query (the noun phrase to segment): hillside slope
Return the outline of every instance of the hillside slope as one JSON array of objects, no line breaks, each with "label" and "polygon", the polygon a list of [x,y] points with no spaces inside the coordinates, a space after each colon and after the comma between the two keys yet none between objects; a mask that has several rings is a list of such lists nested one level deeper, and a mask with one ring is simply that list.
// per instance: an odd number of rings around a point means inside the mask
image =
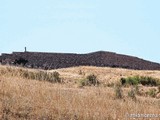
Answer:
[{"label": "hillside slope", "polygon": [[[114,87],[100,86],[88,86],[81,88],[75,86],[78,80],[90,74],[96,74],[99,81],[103,84],[110,82],[116,83],[122,75],[123,77],[133,75],[146,75],[155,77],[160,78],[160,71],[142,71],[122,69],[113,68],[95,67],[89,67],[87,66],[75,67],[55,70],[60,72],[60,77],[63,79],[64,83],[51,83],[44,80],[39,81],[39,80],[23,78],[21,73],[22,71],[27,73],[30,72],[42,72],[43,70],[30,69],[26,69],[17,67],[4,66],[0,66],[0,119],[5,120],[22,120],[26,119],[33,120],[58,120],[94,120],[118,120],[130,119],[130,114],[153,114],[158,115],[160,112],[160,108],[159,99],[154,98],[150,97],[146,97],[141,95],[136,95],[136,101],[132,100],[128,95],[129,88],[122,88],[124,96],[120,99],[115,98]],[[46,72],[51,73],[55,71],[54,69]],[[152,118],[157,120],[160,118]],[[145,120],[146,118],[141,117]]]}]

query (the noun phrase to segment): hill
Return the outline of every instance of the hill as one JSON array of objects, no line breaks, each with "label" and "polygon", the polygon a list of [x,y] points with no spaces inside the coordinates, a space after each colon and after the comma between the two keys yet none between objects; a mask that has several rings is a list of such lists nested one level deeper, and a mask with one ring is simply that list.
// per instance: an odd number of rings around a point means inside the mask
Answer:
[{"label": "hill", "polygon": [[11,54],[2,54],[2,56],[0,56],[0,60],[1,64],[20,65],[22,65],[29,68],[33,68],[50,69],[65,68],[69,67],[82,66],[89,66],[106,67],[123,68],[139,70],[160,70],[160,64],[148,61],[135,57],[124,55],[113,53],[112,52],[98,51],[99,52],[95,52],[86,54],[82,54],[62,53],[52,53],[32,52],[14,52]]}]

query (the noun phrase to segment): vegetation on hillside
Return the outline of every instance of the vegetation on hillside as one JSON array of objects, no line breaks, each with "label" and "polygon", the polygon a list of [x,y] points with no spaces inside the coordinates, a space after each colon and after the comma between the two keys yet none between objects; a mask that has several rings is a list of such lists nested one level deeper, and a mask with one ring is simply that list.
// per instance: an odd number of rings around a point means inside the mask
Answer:
[{"label": "vegetation on hillside", "polygon": [[[119,81],[122,77],[125,78],[131,74],[135,76],[138,74],[145,76],[150,73],[154,76],[154,74],[158,76],[159,71],[147,71],[145,75],[145,71],[132,71],[120,69],[103,68],[89,67],[83,67],[64,69],[49,71],[38,70],[13,67],[0,66],[0,119],[5,120],[24,120],[22,119],[34,120],[38,119],[39,120],[53,120],[57,119],[68,120],[115,120],[119,119],[122,120],[127,117],[126,114],[128,115],[136,113],[139,114],[146,114],[150,113],[155,114],[159,114],[160,112],[159,98],[158,95],[160,95],[160,86],[155,86],[149,82],[147,85],[140,85],[140,82],[136,83],[134,78],[132,83],[128,85],[124,84],[120,84]],[[76,86],[83,77],[86,81],[84,87],[80,88]],[[158,80],[159,77],[152,77],[152,79]],[[80,69],[85,74],[79,74]],[[63,79],[63,84],[58,84],[62,81]],[[104,86],[110,83],[110,86]]]},{"label": "vegetation on hillside", "polygon": [[152,78],[154,77],[140,76],[131,76],[133,77],[121,78],[121,84],[124,85],[136,85],[141,84],[145,86],[156,86],[160,85],[160,80],[158,79]]},{"label": "vegetation on hillside", "polygon": [[90,85],[96,86],[100,84],[100,83],[97,79],[96,75],[92,74],[90,76],[89,74],[86,78],[80,79],[79,83],[81,87],[82,86],[92,86]]},{"label": "vegetation on hillside", "polygon": [[60,79],[60,74],[56,71],[52,72],[48,72],[43,70],[35,70],[37,71],[30,70],[19,68],[18,69],[11,67],[5,67],[7,68],[0,69],[0,75],[7,75],[15,77],[14,76],[20,77],[26,79],[38,80],[42,81],[46,81],[54,83],[58,82],[58,83],[62,82],[61,77]]}]

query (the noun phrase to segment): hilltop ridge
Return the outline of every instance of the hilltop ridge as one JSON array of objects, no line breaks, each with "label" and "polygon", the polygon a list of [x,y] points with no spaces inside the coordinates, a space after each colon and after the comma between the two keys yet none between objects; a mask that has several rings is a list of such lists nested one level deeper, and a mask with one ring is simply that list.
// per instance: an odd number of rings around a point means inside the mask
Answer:
[{"label": "hilltop ridge", "polygon": [[160,70],[160,64],[158,63],[153,62],[141,59],[141,58],[126,55],[118,54],[113,52],[99,51],[95,51],[97,52],[93,52],[85,54],[65,53],[59,53],[31,52],[14,52],[10,54],[2,54],[0,57],[0,63],[3,65],[7,64],[12,65],[22,65],[26,67],[32,68],[49,69],[65,68],[69,67],[82,66],[88,66],[107,67],[111,67],[122,68],[140,70]]}]

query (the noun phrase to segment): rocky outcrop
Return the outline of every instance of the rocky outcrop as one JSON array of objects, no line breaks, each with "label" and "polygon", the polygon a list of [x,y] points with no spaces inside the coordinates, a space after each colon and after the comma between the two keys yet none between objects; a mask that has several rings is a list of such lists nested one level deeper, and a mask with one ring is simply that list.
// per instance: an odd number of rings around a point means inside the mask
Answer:
[{"label": "rocky outcrop", "polygon": [[160,70],[160,64],[148,61],[135,57],[124,55],[113,53],[112,52],[98,51],[99,52],[95,52],[86,54],[79,54],[59,53],[53,53],[33,52],[14,52],[11,54],[3,54],[0,56],[0,60],[1,64],[18,65],[22,65],[26,67],[32,68],[51,69],[64,68],[76,66],[90,66],[109,67],[114,67],[131,69],[142,70]]}]

